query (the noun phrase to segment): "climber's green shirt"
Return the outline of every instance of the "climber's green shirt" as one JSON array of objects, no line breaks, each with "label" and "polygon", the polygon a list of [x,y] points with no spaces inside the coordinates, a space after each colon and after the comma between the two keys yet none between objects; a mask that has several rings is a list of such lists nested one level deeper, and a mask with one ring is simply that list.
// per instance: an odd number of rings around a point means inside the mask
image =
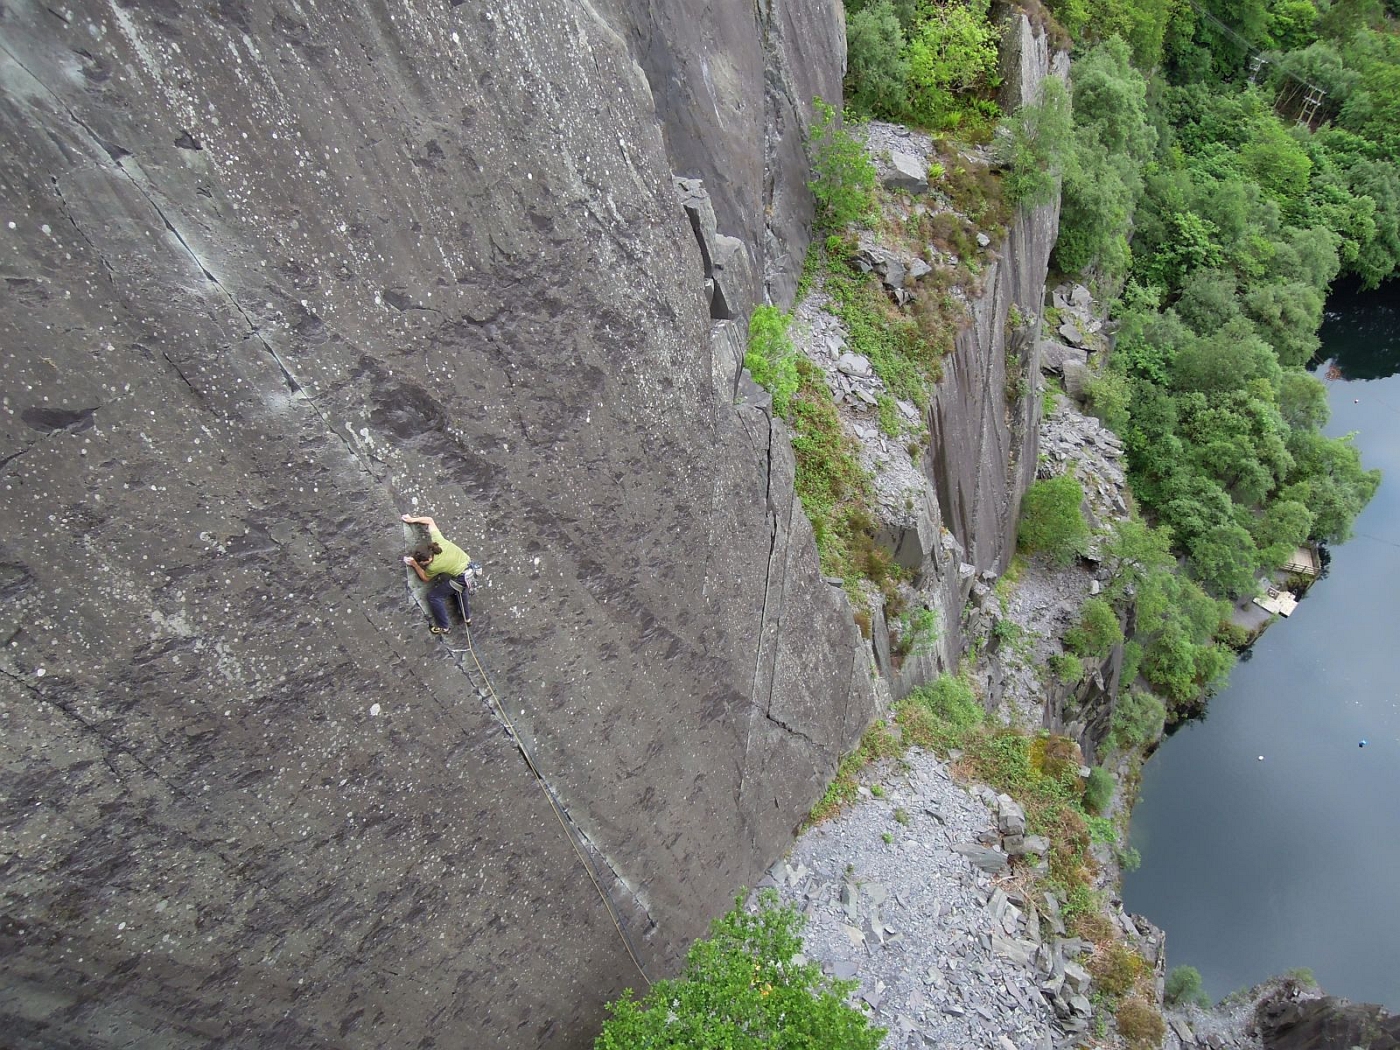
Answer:
[{"label": "climber's green shirt", "polygon": [[447,541],[439,529],[435,525],[429,529],[430,539],[441,547],[442,553],[436,555],[424,570],[429,577],[446,574],[454,577],[462,574],[469,566],[470,558],[461,548]]}]

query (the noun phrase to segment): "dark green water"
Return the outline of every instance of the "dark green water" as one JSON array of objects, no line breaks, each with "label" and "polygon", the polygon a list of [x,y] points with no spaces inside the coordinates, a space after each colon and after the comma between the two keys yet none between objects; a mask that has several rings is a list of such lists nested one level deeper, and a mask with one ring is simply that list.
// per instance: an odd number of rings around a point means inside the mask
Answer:
[{"label": "dark green water", "polygon": [[1209,707],[1207,719],[1173,734],[1146,765],[1130,840],[1143,856],[1140,870],[1125,877],[1124,905],[1167,931],[1168,966],[1194,965],[1200,972],[1213,999],[1292,968],[1309,968],[1329,993],[1400,1009],[1400,616],[1400,373],[1400,288],[1379,293],[1334,295],[1322,334],[1325,353],[1336,366],[1328,383],[1333,435],[1355,431],[1364,464],[1386,473],[1378,494],[1356,522],[1354,539],[1332,549],[1330,572],[1312,588],[1293,616],[1268,630]]}]

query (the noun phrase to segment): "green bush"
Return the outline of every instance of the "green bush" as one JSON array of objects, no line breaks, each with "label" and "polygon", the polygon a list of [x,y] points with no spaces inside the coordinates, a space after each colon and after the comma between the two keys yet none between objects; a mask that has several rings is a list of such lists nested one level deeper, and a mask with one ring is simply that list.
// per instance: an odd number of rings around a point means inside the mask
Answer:
[{"label": "green bush", "polygon": [[799,386],[790,403],[787,418],[793,430],[792,444],[796,461],[795,489],[814,530],[822,573],[846,579],[883,571],[874,547],[867,543],[872,526],[867,511],[870,482],[860,464],[854,440],[845,433],[821,369],[800,356],[797,362]]},{"label": "green bush", "polygon": [[867,221],[874,210],[876,171],[863,146],[837,120],[834,108],[817,97],[813,102],[816,115],[812,124],[809,148],[812,177],[809,186],[816,200],[819,224],[824,228],[839,231],[851,225]]},{"label": "green bush", "polygon": [[1047,666],[1057,680],[1065,684],[1071,684],[1079,681],[1084,675],[1084,668],[1082,660],[1076,655],[1068,653],[1057,653],[1051,655],[1047,661]]},{"label": "green bush", "polygon": [[894,399],[887,394],[881,392],[877,397],[877,419],[879,428],[882,433],[890,437],[899,438],[902,428],[902,419]]},{"label": "green bush", "polygon": [[1166,977],[1164,996],[1167,1005],[1175,1005],[1189,1003],[1195,1003],[1205,1008],[1210,1008],[1210,999],[1203,991],[1201,975],[1196,968],[1189,966],[1179,966],[1173,968]]},{"label": "green bush", "polygon": [[905,53],[907,64],[907,115],[920,125],[932,130],[953,129],[995,114],[995,106],[989,102],[978,106],[979,97],[988,94],[997,81],[998,32],[988,19],[989,0],[950,0],[920,5],[918,17],[909,35]]},{"label": "green bush", "polygon": [[896,718],[908,743],[944,752],[962,745],[968,736],[984,723],[985,713],[967,680],[944,674],[934,681],[915,689],[900,703]]},{"label": "green bush", "polygon": [[923,654],[933,651],[939,639],[938,620],[937,613],[931,609],[922,607],[902,613],[899,618],[900,633],[897,651],[900,656]]},{"label": "green bush", "polygon": [[1100,947],[1088,961],[1087,967],[1097,983],[1099,991],[1116,999],[1128,995],[1142,978],[1152,972],[1151,966],[1137,950],[1123,941],[1116,941]]},{"label": "green bush", "polygon": [[925,338],[915,320],[903,315],[890,316],[887,296],[877,276],[858,273],[832,253],[828,257],[823,290],[830,296],[832,312],[847,326],[847,349],[868,358],[875,372],[889,389],[893,397],[908,401],[922,409],[928,402],[928,384],[938,378],[941,353],[937,345]]},{"label": "green bush", "polygon": [[1305,986],[1312,988],[1319,988],[1318,982],[1313,972],[1310,968],[1302,967],[1297,968],[1293,968],[1285,972],[1285,977]]},{"label": "green bush", "polygon": [[1081,552],[1089,537],[1089,530],[1080,511],[1084,496],[1080,483],[1073,476],[1066,474],[1051,479],[1034,481],[1022,501],[1020,523],[1018,529],[1018,546],[1028,554],[1044,554],[1052,564],[1067,565]]},{"label": "green bush", "polygon": [[1132,260],[1126,236],[1143,190],[1142,169],[1151,161],[1158,137],[1147,116],[1147,83],[1133,67],[1127,47],[1119,39],[1107,38],[1077,61],[1072,69],[1074,130],[1062,146],[1064,171],[1060,231],[1054,250],[1055,265],[1070,274],[1094,267],[1105,276],[1124,277]]},{"label": "green bush", "polygon": [[1121,1002],[1115,1012],[1115,1020],[1118,1031],[1131,1050],[1157,1050],[1161,1045],[1166,1033],[1166,1027],[1160,1012],[1143,998],[1133,997]]},{"label": "green bush", "polygon": [[935,4],[918,0],[846,0],[847,72],[844,85],[848,106],[862,114],[917,124],[932,130],[955,129],[978,134],[993,122],[998,114],[992,97],[999,80],[997,69],[998,30],[989,18],[989,0],[940,0]]},{"label": "green bush", "polygon": [[1164,728],[1166,711],[1162,701],[1149,692],[1132,691],[1120,695],[1114,709],[1111,732],[1114,745],[1120,749],[1140,748],[1151,744],[1160,738]]},{"label": "green bush", "polygon": [[1110,603],[1101,597],[1088,598],[1082,608],[1080,624],[1064,633],[1064,644],[1069,651],[1086,658],[1105,658],[1114,646],[1123,641],[1124,635],[1116,613]]},{"label": "green bush", "polygon": [[1004,132],[998,143],[998,158],[1005,168],[1004,185],[1007,196],[1012,202],[1032,206],[1048,203],[1056,197],[1068,150],[1072,147],[1072,121],[1068,96],[1061,81],[1053,76],[1042,82],[1041,98],[1037,102],[1024,105],[1001,124]]},{"label": "green bush", "polygon": [[778,906],[776,892],[763,892],[757,914],[747,913],[739,896],[732,911],[712,924],[709,937],[695,942],[688,953],[683,977],[657,981],[642,1000],[634,1000],[630,989],[607,1008],[611,1014],[594,1044],[596,1050],[640,1050],[644,1048],[678,1047],[750,1050],[781,1048],[808,1050],[877,1050],[886,1030],[870,1027],[865,1014],[845,1002],[858,983],[825,977],[816,963],[795,961],[802,947],[800,931],[805,920],[792,905]]},{"label": "green bush", "polygon": [[908,62],[904,52],[906,43],[902,24],[890,0],[877,0],[847,15],[847,60],[846,97],[849,105],[863,113],[894,116],[902,112],[905,106]]},{"label": "green bush", "polygon": [[1175,720],[1197,709],[1202,695],[1223,685],[1235,660],[1233,651],[1213,639],[1221,623],[1230,617],[1229,603],[1213,600],[1189,577],[1161,568],[1144,576],[1137,585],[1137,611],[1136,634],[1143,644],[1142,674],[1167,704],[1169,718]]},{"label": "green bush", "polygon": [[1096,766],[1091,769],[1084,787],[1084,804],[1091,813],[1102,815],[1107,809],[1114,793],[1114,782],[1112,776],[1101,767]]},{"label": "green bush", "polygon": [[1126,376],[1113,371],[1106,371],[1090,379],[1087,386],[1087,395],[1089,407],[1095,416],[1101,420],[1105,426],[1116,433],[1123,433],[1130,423],[1129,408],[1131,397],[1131,388]]},{"label": "green bush", "polygon": [[794,348],[789,333],[792,317],[772,306],[763,305],[755,308],[750,318],[748,343],[744,363],[755,381],[772,395],[774,412],[781,417],[786,415],[792,397],[800,386],[797,367],[798,353]]},{"label": "green bush", "polygon": [[1135,640],[1129,640],[1124,643],[1123,658],[1120,670],[1119,683],[1119,690],[1130,689],[1139,676],[1143,654],[1142,645]]}]

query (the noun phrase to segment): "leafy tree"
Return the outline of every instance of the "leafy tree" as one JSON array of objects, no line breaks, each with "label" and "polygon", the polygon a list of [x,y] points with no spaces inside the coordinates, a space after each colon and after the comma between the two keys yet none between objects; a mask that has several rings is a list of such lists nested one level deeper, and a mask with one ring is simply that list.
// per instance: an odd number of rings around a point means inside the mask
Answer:
[{"label": "leafy tree", "polygon": [[1023,498],[1017,543],[1029,554],[1043,553],[1054,564],[1068,564],[1081,552],[1090,535],[1081,510],[1084,497],[1082,486],[1075,477],[1065,474],[1051,479],[1034,481]]},{"label": "leafy tree", "polygon": [[1279,407],[1282,418],[1292,427],[1308,430],[1318,430],[1329,420],[1330,414],[1325,386],[1317,379],[1301,369],[1286,369],[1281,377],[1279,396]]},{"label": "leafy tree", "polygon": [[633,999],[630,989],[607,1008],[611,1013],[595,1043],[595,1050],[835,1050],[877,1050],[886,1032],[870,1026],[864,1014],[844,1002],[857,982],[828,979],[814,962],[798,962],[803,919],[792,905],[780,906],[772,890],[763,893],[757,914],[747,912],[739,896],[733,910],[712,924],[709,937],[692,944],[682,978],[657,981],[641,1001]]},{"label": "leafy tree", "polygon": [[1131,397],[1131,384],[1127,377],[1117,370],[1107,370],[1089,380],[1086,393],[1090,409],[1107,427],[1117,433],[1126,431],[1130,419],[1128,411]]},{"label": "leafy tree", "polygon": [[1146,118],[1146,80],[1132,67],[1127,46],[1119,37],[1111,37],[1088,52],[1075,65],[1073,75],[1073,138],[1064,160],[1060,233],[1055,249],[1055,264],[1067,272],[1079,272],[1095,264],[1114,277],[1127,272],[1130,258],[1126,235],[1143,188],[1139,170],[1150,158],[1156,145],[1156,132]]},{"label": "leafy tree", "polygon": [[1169,18],[1173,5],[1169,0],[1048,0],[1047,5],[1061,24],[1075,39],[1088,42],[1101,41],[1118,36],[1131,46],[1133,57],[1139,67],[1149,69],[1157,65],[1161,55]]},{"label": "leafy tree", "polygon": [[1164,998],[1167,1005],[1178,1005],[1188,1003],[1194,1003],[1204,1008],[1209,1008],[1210,1000],[1203,990],[1201,973],[1195,968],[1188,966],[1173,967],[1166,977]]},{"label": "leafy tree", "polygon": [[1323,296],[1320,290],[1300,281],[1259,284],[1248,291],[1244,299],[1246,312],[1254,322],[1262,338],[1270,344],[1280,364],[1286,367],[1297,367],[1306,364],[1320,347],[1316,332],[1322,321]]},{"label": "leafy tree", "polygon": [[1062,83],[1054,76],[1042,81],[1040,99],[1035,103],[1024,105],[1003,124],[1004,134],[997,145],[1000,159],[1007,169],[1004,181],[1006,195],[1011,201],[1028,205],[1046,204],[1055,197],[1063,171],[1065,154],[1071,143],[1072,123],[1068,97]]},{"label": "leafy tree", "polygon": [[1149,283],[1158,283],[1177,289],[1188,275],[1203,268],[1218,268],[1227,260],[1219,239],[1219,229],[1213,222],[1190,210],[1181,210],[1172,214],[1166,221],[1166,231],[1155,251],[1146,257],[1143,272]]},{"label": "leafy tree", "polygon": [[817,97],[813,102],[815,113],[809,144],[812,178],[809,184],[817,203],[819,224],[828,229],[841,230],[852,224],[866,221],[874,208],[875,169],[864,148],[837,120],[834,108]]},{"label": "leafy tree", "polygon": [[1229,605],[1211,598],[1192,580],[1174,572],[1159,572],[1147,576],[1138,586],[1137,635],[1144,645],[1143,674],[1171,705],[1172,713],[1178,716],[1190,710],[1202,693],[1220,685],[1233,664],[1234,656],[1230,650],[1214,643],[1213,637],[1220,624],[1228,620]]},{"label": "leafy tree", "polygon": [[1265,567],[1273,569],[1285,564],[1299,546],[1306,542],[1313,525],[1313,514],[1304,504],[1290,500],[1280,499],[1271,503],[1257,520],[1253,532],[1261,563]]},{"label": "leafy tree", "polygon": [[1295,51],[1308,47],[1317,39],[1318,13],[1315,5],[1307,0],[1276,0],[1270,7],[1268,19],[1268,35],[1274,46],[1284,51]]},{"label": "leafy tree", "polygon": [[847,17],[847,63],[846,96],[849,105],[861,113],[893,115],[900,113],[904,109],[908,63],[904,51],[906,42],[900,18],[891,0],[877,0]]},{"label": "leafy tree", "polygon": [[1320,542],[1340,542],[1349,537],[1352,522],[1373,495],[1380,482],[1380,471],[1362,469],[1359,452],[1352,443],[1352,435],[1342,438],[1328,438],[1314,432],[1296,430],[1290,435],[1289,448],[1296,461],[1279,498],[1303,504],[1314,516],[1310,538]]},{"label": "leafy tree", "polygon": [[1175,306],[1176,312],[1195,334],[1201,335],[1217,330],[1236,319],[1240,314],[1240,304],[1236,289],[1236,279],[1233,273],[1217,270],[1203,270],[1190,275],[1182,283],[1180,297]]},{"label": "leafy tree", "polygon": [[1188,549],[1195,574],[1215,591],[1235,598],[1256,590],[1255,574],[1259,568],[1260,558],[1251,533],[1235,522],[1224,522],[1212,526],[1194,538]]},{"label": "leafy tree", "polygon": [[1376,0],[1333,0],[1319,20],[1318,29],[1324,35],[1332,39],[1343,42],[1353,37],[1364,27],[1379,20],[1382,16],[1383,10],[1381,3]]},{"label": "leafy tree", "polygon": [[1172,385],[1176,390],[1212,393],[1241,389],[1254,378],[1264,378],[1273,382],[1281,378],[1278,359],[1270,346],[1256,335],[1252,325],[1244,318],[1236,318],[1208,335],[1193,339],[1178,348],[1173,361],[1171,375]]},{"label": "leafy tree", "polygon": [[1155,528],[1136,520],[1123,520],[1114,524],[1103,540],[1102,549],[1104,564],[1110,573],[1108,593],[1115,600],[1122,597],[1128,588],[1134,588],[1148,576],[1168,572],[1175,568],[1175,560],[1171,553],[1171,536],[1166,528]]},{"label": "leafy tree", "polygon": [[1295,136],[1304,132],[1288,132],[1277,118],[1270,116],[1256,122],[1253,135],[1240,151],[1240,165],[1269,196],[1285,207],[1306,196],[1312,163],[1306,151]]},{"label": "leafy tree", "polygon": [[918,23],[910,33],[907,47],[909,115],[925,127],[939,129],[957,126],[964,120],[964,108],[958,101],[958,94],[985,91],[992,86],[996,77],[998,34],[988,18],[988,0],[949,0],[943,3],[921,4]]}]

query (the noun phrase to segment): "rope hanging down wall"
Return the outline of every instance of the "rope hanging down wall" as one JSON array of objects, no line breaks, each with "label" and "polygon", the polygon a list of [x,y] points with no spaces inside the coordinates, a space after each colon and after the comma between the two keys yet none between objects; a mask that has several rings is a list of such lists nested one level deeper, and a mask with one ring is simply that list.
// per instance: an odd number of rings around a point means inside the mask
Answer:
[{"label": "rope hanging down wall", "polygon": [[603,903],[627,953],[648,988],[651,982],[625,929],[619,912],[585,847],[589,843],[586,836],[573,820],[542,773],[496,692],[473,644],[470,627],[467,627],[467,647],[462,649],[445,646],[480,696],[503,726],[539,785],[570,844]]}]

